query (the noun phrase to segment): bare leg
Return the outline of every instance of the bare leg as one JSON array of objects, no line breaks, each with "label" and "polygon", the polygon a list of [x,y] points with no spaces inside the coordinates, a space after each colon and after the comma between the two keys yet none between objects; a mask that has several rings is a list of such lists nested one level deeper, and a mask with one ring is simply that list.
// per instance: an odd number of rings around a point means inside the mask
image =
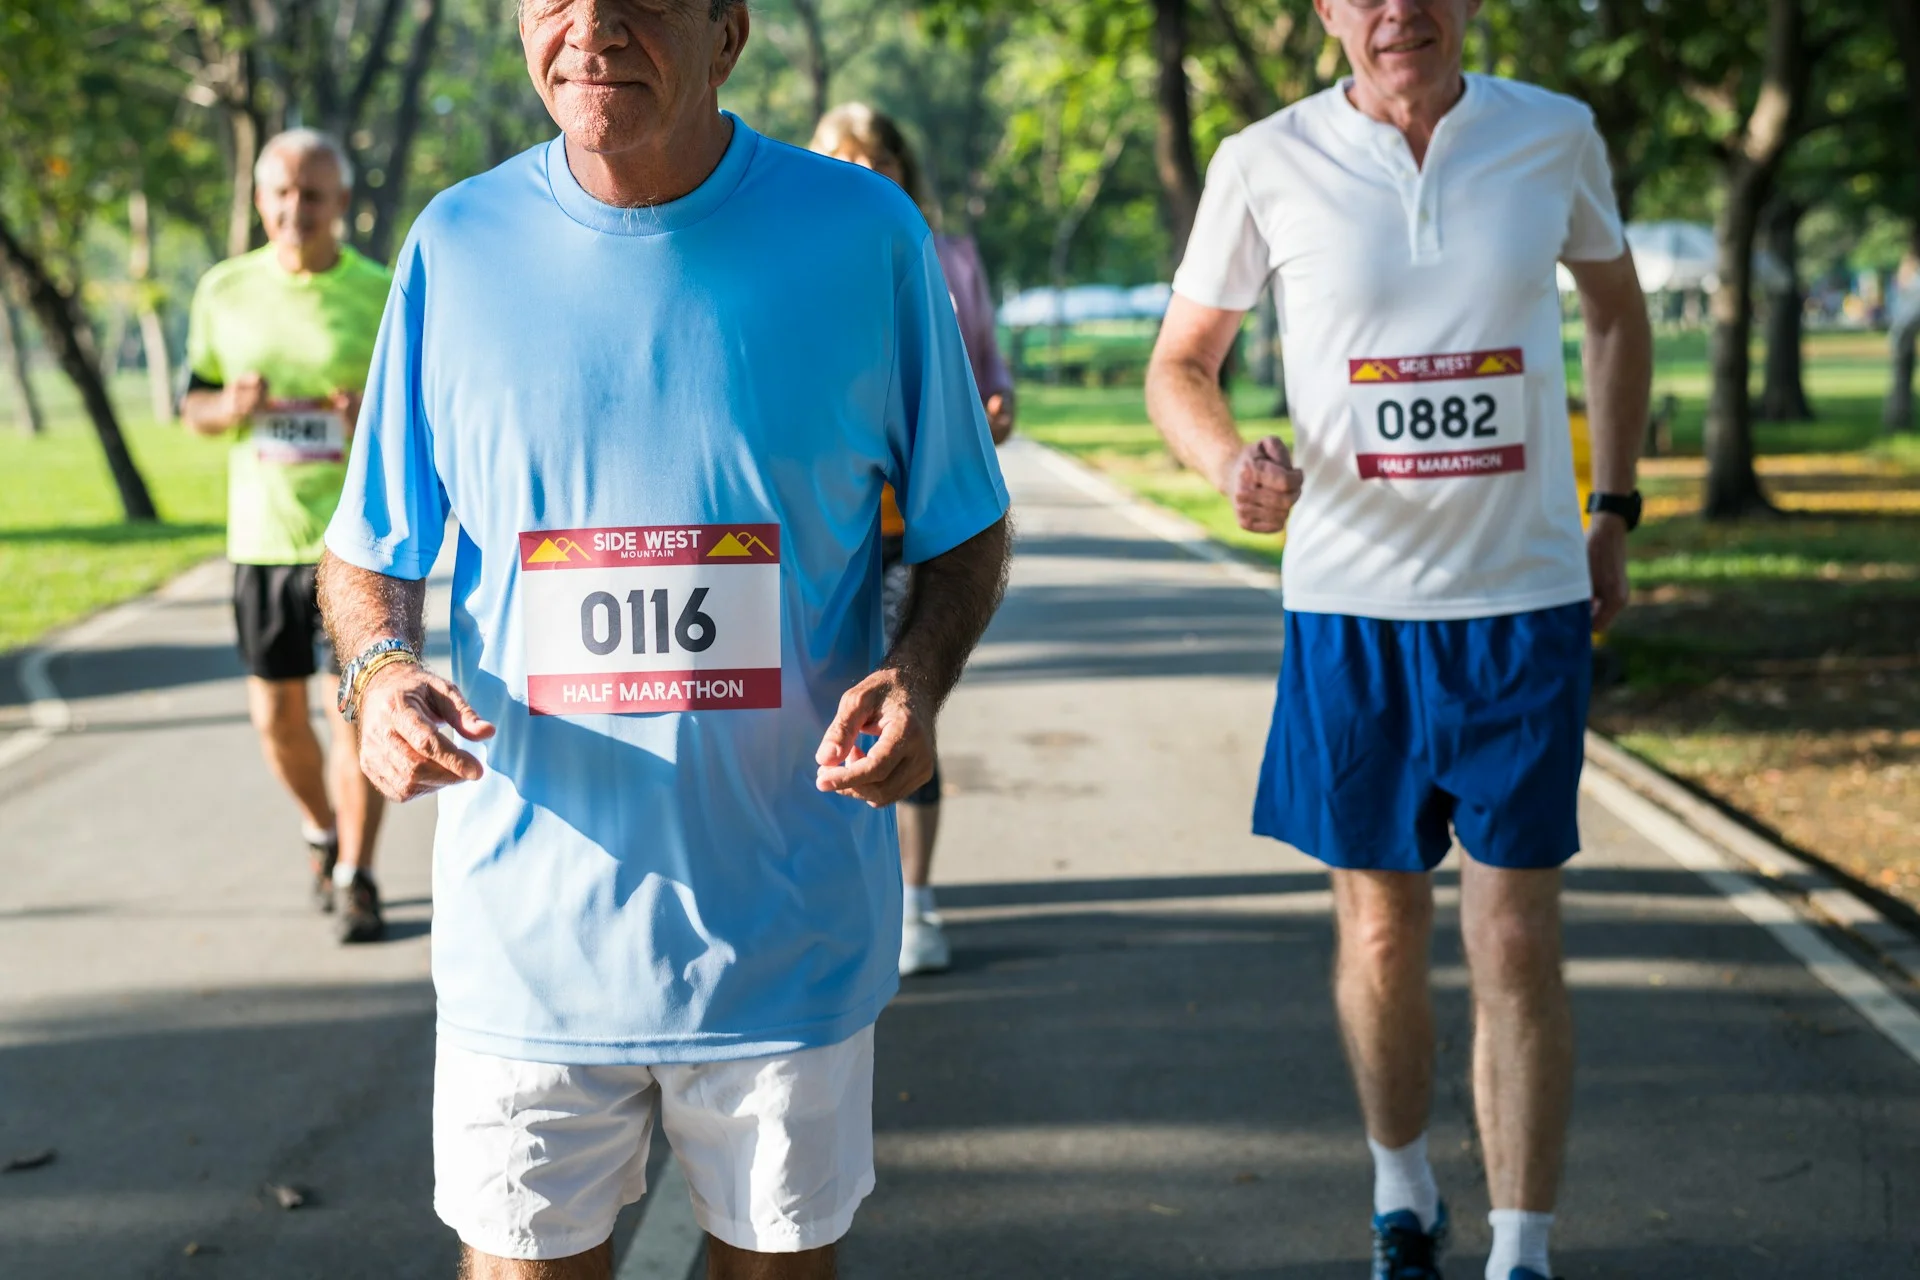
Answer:
[{"label": "bare leg", "polygon": [[1547,1213],[1554,1209],[1572,1100],[1573,1033],[1570,1007],[1561,971],[1560,870],[1505,870],[1468,860],[1462,870],[1462,929],[1471,973],[1475,1016],[1473,1071],[1476,1113],[1485,1154],[1492,1208]]},{"label": "bare leg", "polygon": [[336,816],[328,797],[322,751],[309,719],[306,679],[274,681],[248,677],[247,692],[250,717],[260,737],[263,753],[271,770],[294,797],[306,822],[317,829],[332,829]]},{"label": "bare leg", "polygon": [[384,799],[361,770],[358,759],[358,732],[330,702],[327,715],[333,734],[328,766],[339,831],[339,864],[371,872],[376,839],[384,810]]},{"label": "bare leg", "polygon": [[837,1274],[835,1246],[828,1246],[806,1252],[782,1254],[755,1253],[735,1248],[709,1235],[707,1239],[707,1280],[834,1280]]},{"label": "bare leg", "polygon": [[613,1248],[610,1240],[594,1250],[558,1260],[530,1261],[499,1258],[464,1247],[459,1280],[613,1280]]},{"label": "bare leg", "polygon": [[1369,1136],[1385,1147],[1398,1149],[1417,1139],[1427,1127],[1432,1098],[1435,1045],[1429,978],[1429,951],[1433,917],[1432,885],[1428,876],[1410,873],[1338,870],[1332,872],[1338,939],[1335,976],[1335,998],[1345,1045]]},{"label": "bare leg", "polygon": [[897,820],[899,831],[904,884],[909,888],[926,887],[930,882],[931,867],[940,819],[940,806],[903,803],[897,806]]}]

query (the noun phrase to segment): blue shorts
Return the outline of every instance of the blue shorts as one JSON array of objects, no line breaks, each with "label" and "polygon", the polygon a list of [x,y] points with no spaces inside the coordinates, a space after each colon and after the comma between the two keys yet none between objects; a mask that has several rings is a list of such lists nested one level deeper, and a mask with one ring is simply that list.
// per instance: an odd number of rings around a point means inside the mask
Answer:
[{"label": "blue shorts", "polygon": [[1388,621],[1340,615],[1289,612],[1276,708],[1255,804],[1254,828],[1335,868],[1431,872],[1451,848],[1450,825],[1473,860],[1496,867],[1526,869],[1559,867],[1580,850],[1576,808],[1591,680],[1591,606],[1580,603],[1515,615],[1454,621]]}]

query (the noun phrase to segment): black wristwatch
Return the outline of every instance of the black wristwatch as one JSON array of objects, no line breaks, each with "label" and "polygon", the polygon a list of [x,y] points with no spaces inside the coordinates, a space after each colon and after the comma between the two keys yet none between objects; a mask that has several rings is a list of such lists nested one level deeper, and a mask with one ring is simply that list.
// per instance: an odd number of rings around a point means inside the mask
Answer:
[{"label": "black wristwatch", "polygon": [[1641,522],[1644,504],[1641,493],[1637,489],[1627,494],[1591,493],[1587,503],[1587,513],[1606,513],[1618,516],[1625,521],[1628,532],[1632,532]]}]

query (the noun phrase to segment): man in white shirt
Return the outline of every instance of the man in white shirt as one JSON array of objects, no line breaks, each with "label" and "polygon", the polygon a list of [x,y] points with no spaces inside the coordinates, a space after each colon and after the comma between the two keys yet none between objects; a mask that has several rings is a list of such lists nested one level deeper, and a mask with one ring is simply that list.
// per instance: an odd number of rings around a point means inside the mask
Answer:
[{"label": "man in white shirt", "polygon": [[[1148,379],[1149,409],[1173,450],[1232,499],[1245,529],[1289,534],[1285,566],[1287,637],[1276,716],[1256,801],[1255,830],[1299,847],[1332,867],[1338,927],[1336,1001],[1375,1160],[1375,1278],[1435,1278],[1448,1224],[1424,1147],[1435,1054],[1427,967],[1433,908],[1430,875],[1457,836],[1463,847],[1461,917],[1475,1004],[1474,1090],[1493,1207],[1489,1280],[1544,1280],[1572,1083],[1571,1016],[1560,970],[1560,868],[1578,849],[1577,790],[1590,676],[1590,630],[1608,625],[1626,604],[1625,537],[1639,515],[1633,475],[1650,385],[1651,332],[1613,197],[1604,146],[1584,105],[1534,87],[1462,73],[1462,38],[1479,0],[1315,0],[1322,21],[1346,51],[1353,77],[1226,140],[1217,154]],[[1217,381],[1244,314],[1277,276],[1297,439],[1243,442]],[[1555,262],[1572,270],[1583,305],[1596,515],[1583,536],[1571,458]]]}]

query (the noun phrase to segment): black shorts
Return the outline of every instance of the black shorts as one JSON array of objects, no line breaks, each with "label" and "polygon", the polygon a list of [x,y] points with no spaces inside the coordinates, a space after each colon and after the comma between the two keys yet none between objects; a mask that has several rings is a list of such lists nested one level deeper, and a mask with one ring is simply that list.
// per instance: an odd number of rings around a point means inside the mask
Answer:
[{"label": "black shorts", "polygon": [[[239,651],[250,675],[274,682],[312,677],[319,670],[316,649],[325,640],[317,596],[317,565],[270,565],[236,564],[233,599]],[[329,653],[329,670],[337,674],[340,667]]]}]

